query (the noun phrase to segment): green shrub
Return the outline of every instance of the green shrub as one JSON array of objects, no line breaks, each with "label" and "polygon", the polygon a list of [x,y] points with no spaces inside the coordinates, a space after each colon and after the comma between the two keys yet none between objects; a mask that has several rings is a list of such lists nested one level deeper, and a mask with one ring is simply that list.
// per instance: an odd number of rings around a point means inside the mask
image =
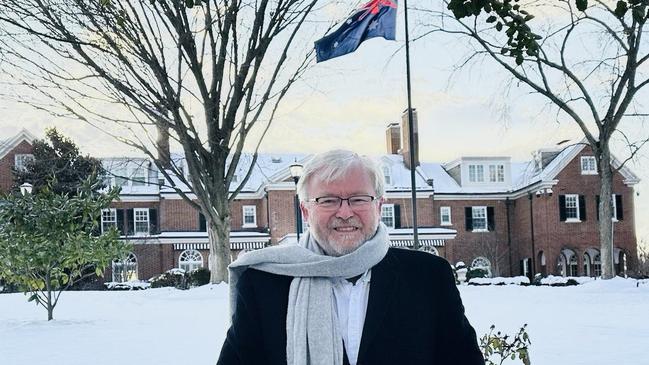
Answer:
[{"label": "green shrub", "polygon": [[504,334],[499,331],[494,334],[495,326],[491,325],[489,333],[480,338],[480,347],[485,359],[485,365],[502,365],[507,359],[514,360],[518,358],[524,365],[530,365],[529,348],[531,342],[526,331],[526,323],[514,337]]},{"label": "green shrub", "polygon": [[468,282],[469,279],[476,278],[487,278],[489,277],[489,273],[486,269],[482,268],[470,268],[467,273],[466,278]]},{"label": "green shrub", "polygon": [[175,268],[165,272],[156,277],[149,279],[149,281],[151,284],[151,288],[174,287],[180,289],[187,289],[188,287],[186,274],[184,270]]},{"label": "green shrub", "polygon": [[210,281],[210,270],[206,268],[199,268],[187,273],[187,281],[190,287],[202,286],[208,284]]}]

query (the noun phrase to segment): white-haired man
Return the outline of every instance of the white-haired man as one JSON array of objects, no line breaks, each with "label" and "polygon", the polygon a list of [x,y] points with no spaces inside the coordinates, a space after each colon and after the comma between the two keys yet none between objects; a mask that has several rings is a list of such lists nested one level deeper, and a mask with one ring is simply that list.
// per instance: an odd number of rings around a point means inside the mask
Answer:
[{"label": "white-haired man", "polygon": [[384,192],[382,173],[372,160],[350,151],[336,150],[314,156],[305,166],[298,188],[302,213],[309,223],[309,231],[297,245],[276,246],[248,253],[230,265],[232,324],[222,348],[218,364],[361,365],[391,364],[480,365],[485,363],[477,344],[475,332],[466,318],[449,264],[443,259],[426,253],[390,248],[386,227],[379,221]]}]

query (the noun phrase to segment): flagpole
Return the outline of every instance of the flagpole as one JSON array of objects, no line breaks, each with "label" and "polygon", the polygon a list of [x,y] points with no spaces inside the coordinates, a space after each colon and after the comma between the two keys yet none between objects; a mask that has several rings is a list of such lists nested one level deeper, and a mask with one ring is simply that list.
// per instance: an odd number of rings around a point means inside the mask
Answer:
[{"label": "flagpole", "polygon": [[408,124],[410,165],[412,212],[413,230],[413,250],[419,250],[417,219],[417,206],[416,201],[415,154],[413,116],[411,97],[410,57],[409,46],[408,16],[407,0],[403,0],[404,6],[405,30],[406,65],[408,110]]}]

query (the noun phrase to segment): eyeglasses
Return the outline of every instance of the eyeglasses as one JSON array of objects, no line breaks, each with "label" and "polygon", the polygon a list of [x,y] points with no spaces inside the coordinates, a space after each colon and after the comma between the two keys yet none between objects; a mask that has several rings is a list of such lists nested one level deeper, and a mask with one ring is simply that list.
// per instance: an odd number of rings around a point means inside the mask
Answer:
[{"label": "eyeglasses", "polygon": [[355,195],[347,198],[343,198],[335,196],[325,196],[307,200],[309,202],[314,202],[318,208],[325,210],[335,210],[339,209],[342,205],[342,201],[347,201],[351,209],[356,211],[360,211],[368,209],[373,201],[376,200],[376,197],[368,195]]}]

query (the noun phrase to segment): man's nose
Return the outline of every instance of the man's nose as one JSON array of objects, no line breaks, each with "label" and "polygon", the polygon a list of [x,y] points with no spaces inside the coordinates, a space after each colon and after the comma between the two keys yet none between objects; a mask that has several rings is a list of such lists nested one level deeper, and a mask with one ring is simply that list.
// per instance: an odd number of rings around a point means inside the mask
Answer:
[{"label": "man's nose", "polygon": [[341,206],[339,208],[336,213],[336,217],[343,219],[347,219],[355,215],[350,205],[348,200],[345,200],[341,202]]}]

